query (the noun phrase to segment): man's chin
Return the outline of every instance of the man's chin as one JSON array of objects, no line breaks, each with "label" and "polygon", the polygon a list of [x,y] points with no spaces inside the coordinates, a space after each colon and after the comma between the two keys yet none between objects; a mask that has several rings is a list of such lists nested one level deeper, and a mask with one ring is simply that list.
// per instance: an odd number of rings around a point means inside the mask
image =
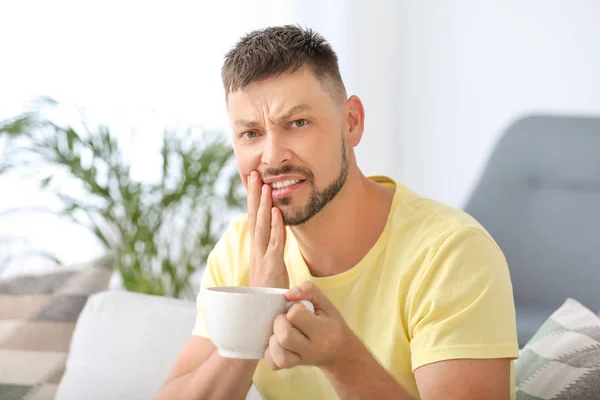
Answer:
[{"label": "man's chin", "polygon": [[314,215],[308,215],[304,209],[296,207],[291,207],[286,209],[287,208],[280,209],[282,214],[284,225],[289,226],[297,226],[302,225],[309,221]]},{"label": "man's chin", "polygon": [[289,227],[293,227],[298,226],[303,224],[308,221],[303,219],[299,219],[294,216],[293,216],[289,218],[285,218],[284,216],[284,226]]},{"label": "man's chin", "polygon": [[279,208],[283,219],[284,225],[289,226],[295,226],[300,225],[308,221],[307,216],[306,204],[298,204],[297,198],[287,197],[283,197],[274,202],[274,206]]},{"label": "man's chin", "polygon": [[284,225],[287,226],[294,226],[298,224],[298,219],[300,216],[298,210],[293,207],[287,206],[281,206],[283,207],[278,207],[280,210],[283,220]]}]

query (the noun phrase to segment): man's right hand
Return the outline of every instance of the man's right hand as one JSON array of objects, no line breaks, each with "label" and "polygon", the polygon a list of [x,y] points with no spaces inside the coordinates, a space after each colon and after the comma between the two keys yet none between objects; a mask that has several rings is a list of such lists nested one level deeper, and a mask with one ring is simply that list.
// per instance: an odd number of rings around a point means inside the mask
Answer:
[{"label": "man's right hand", "polygon": [[286,238],[286,232],[280,209],[272,206],[271,187],[263,183],[257,171],[252,171],[248,180],[248,224],[251,246],[249,281],[249,286],[289,288],[289,277],[283,256]]}]

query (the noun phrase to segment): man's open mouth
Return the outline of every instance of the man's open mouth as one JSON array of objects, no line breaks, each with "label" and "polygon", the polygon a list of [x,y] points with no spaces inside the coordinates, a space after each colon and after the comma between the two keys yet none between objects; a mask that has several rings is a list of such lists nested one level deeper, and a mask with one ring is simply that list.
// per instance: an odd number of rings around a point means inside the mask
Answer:
[{"label": "man's open mouth", "polygon": [[298,183],[303,182],[303,180],[283,180],[285,181],[280,181],[271,183],[270,185],[274,190],[283,189],[292,186]]}]

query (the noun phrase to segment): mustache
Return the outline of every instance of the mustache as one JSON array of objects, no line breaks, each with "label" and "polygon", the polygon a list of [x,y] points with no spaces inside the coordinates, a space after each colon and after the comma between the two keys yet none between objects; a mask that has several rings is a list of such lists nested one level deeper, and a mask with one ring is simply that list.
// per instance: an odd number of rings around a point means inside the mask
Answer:
[{"label": "mustache", "polygon": [[314,175],[311,170],[305,167],[289,164],[291,165],[286,165],[280,168],[267,168],[262,171],[258,171],[260,176],[261,180],[263,180],[269,177],[293,173],[299,174],[305,177],[306,180],[310,181],[314,181]]}]

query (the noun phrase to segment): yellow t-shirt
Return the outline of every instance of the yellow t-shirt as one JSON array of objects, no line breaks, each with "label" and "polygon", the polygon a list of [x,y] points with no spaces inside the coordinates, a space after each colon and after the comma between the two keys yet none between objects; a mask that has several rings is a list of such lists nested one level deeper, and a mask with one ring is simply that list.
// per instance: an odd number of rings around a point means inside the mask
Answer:
[{"label": "yellow t-shirt", "polygon": [[[518,358],[518,347],[512,286],[506,261],[501,251],[490,236],[472,217],[461,211],[415,194],[403,185],[380,175],[371,179],[396,189],[388,219],[383,232],[376,243],[357,265],[344,273],[328,277],[312,277],[304,261],[292,232],[288,230],[284,256],[292,287],[306,280],[313,280],[341,312],[349,326],[377,359],[414,399],[419,397],[413,371],[423,365],[444,360],[463,358]],[[246,215],[234,220],[211,254],[202,281],[202,287],[239,285],[247,287],[250,249]],[[254,376],[254,383],[264,399],[338,399],[337,395],[322,372],[316,367],[303,366],[273,372],[260,360]],[[203,323],[202,296],[198,295],[198,317],[193,334],[209,338]],[[514,397],[514,376],[511,391]]]}]

